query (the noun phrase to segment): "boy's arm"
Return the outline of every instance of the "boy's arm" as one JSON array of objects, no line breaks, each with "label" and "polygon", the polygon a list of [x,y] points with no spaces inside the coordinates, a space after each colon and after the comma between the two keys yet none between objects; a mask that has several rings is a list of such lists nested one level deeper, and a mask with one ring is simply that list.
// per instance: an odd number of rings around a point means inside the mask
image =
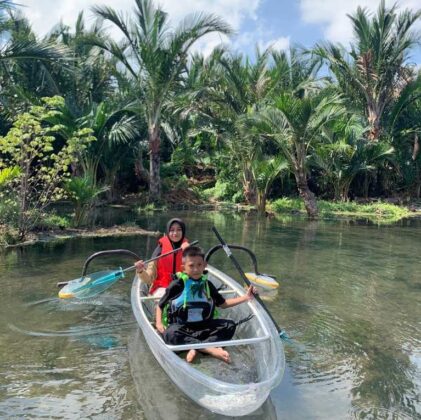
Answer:
[{"label": "boy's arm", "polygon": [[162,310],[160,306],[158,305],[156,305],[156,329],[162,334],[164,333],[165,329],[163,324],[162,323]]},{"label": "boy's arm", "polygon": [[168,302],[174,297],[179,295],[183,290],[184,282],[182,287],[179,279],[174,279],[170,284],[166,290],[164,294],[158,303],[155,310],[155,324],[158,331],[162,334],[166,330],[162,322],[162,315],[163,309]]},{"label": "boy's arm", "polygon": [[257,293],[257,289],[253,286],[249,286],[248,290],[246,295],[240,296],[233,298],[227,299],[224,301],[226,302],[219,306],[224,309],[235,306],[240,304],[251,300],[254,298],[254,294]]}]

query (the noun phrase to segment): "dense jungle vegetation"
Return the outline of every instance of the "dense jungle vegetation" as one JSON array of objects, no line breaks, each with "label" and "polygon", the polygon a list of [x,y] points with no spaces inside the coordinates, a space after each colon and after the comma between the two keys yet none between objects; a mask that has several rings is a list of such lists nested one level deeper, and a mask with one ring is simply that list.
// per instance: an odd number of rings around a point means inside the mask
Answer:
[{"label": "dense jungle vegetation", "polygon": [[[268,201],[275,212],[287,209],[298,199],[310,218],[316,218],[327,202],[353,212],[351,203],[377,200],[404,203],[421,198],[421,159],[419,151],[421,128],[421,70],[411,60],[411,54],[420,47],[420,38],[414,28],[421,15],[421,11],[389,9],[382,0],[375,14],[359,7],[350,17],[354,32],[353,42],[348,47],[331,43],[317,43],[310,49],[293,46],[286,51],[269,48],[249,58],[220,45],[208,57],[191,51],[194,43],[210,33],[233,34],[229,24],[218,16],[203,14],[189,15],[174,28],[168,15],[152,0],[133,0],[134,13],[128,17],[109,7],[97,6],[91,9],[98,19],[90,26],[81,12],[73,28],[59,23],[42,40],[35,34],[18,6],[7,0],[0,0],[0,221],[4,232],[15,229],[17,240],[24,240],[30,230],[58,226],[81,226],[94,203],[117,203],[134,193],[139,206],[188,200],[195,202],[220,201],[243,203],[265,212]],[[55,213],[54,204],[64,200],[73,204],[73,219],[69,221]],[[121,39],[114,39],[105,28],[112,26],[120,29]],[[384,211],[380,204],[375,211]]]}]

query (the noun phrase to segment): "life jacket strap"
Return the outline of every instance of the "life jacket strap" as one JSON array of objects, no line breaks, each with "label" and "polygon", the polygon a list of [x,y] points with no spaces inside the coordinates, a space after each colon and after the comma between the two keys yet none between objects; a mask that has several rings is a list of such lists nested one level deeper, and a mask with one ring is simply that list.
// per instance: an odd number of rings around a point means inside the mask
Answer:
[{"label": "life jacket strap", "polygon": [[236,322],[235,325],[237,326],[249,321],[251,319],[254,317],[254,314],[251,314],[246,317]]}]

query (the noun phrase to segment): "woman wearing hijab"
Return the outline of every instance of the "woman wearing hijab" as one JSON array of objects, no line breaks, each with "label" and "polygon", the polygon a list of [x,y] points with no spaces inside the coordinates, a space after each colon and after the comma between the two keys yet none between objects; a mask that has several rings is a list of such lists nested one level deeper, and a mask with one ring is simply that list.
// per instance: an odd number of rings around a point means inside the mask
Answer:
[{"label": "woman wearing hijab", "polygon": [[[135,263],[137,273],[142,282],[151,285],[149,292],[152,296],[162,297],[166,289],[173,279],[174,274],[181,271],[182,252],[180,251],[151,262],[146,267],[143,259]],[[185,233],[186,229],[185,224],[181,219],[173,218],[167,224],[166,234],[158,241],[158,245],[152,255],[153,258],[171,251],[178,248],[184,249],[190,245],[185,237]]]}]

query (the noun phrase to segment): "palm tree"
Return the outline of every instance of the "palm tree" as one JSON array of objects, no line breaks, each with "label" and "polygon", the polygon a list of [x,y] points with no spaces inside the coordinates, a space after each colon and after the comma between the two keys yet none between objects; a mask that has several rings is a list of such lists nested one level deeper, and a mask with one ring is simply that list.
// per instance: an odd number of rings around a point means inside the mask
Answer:
[{"label": "palm tree", "polygon": [[256,184],[257,194],[257,209],[260,214],[264,213],[266,209],[266,202],[271,187],[274,181],[279,174],[289,169],[289,165],[285,158],[281,155],[276,157],[272,157],[264,156],[259,159],[255,159],[252,164],[252,170]]},{"label": "palm tree", "polygon": [[65,68],[70,61],[67,58],[67,51],[64,46],[48,41],[39,41],[33,32],[28,20],[24,18],[20,12],[6,7],[0,2],[0,109],[4,117],[12,120],[30,105],[38,102],[42,96],[52,96],[59,93],[50,70],[55,66],[59,66]]},{"label": "palm tree", "polygon": [[357,101],[365,109],[365,115],[370,126],[368,138],[375,141],[379,140],[384,124],[383,118],[386,110],[399,96],[401,91],[411,80],[413,75],[411,69],[406,64],[410,50],[417,43],[417,36],[412,30],[415,23],[421,16],[421,10],[413,12],[406,10],[398,14],[396,5],[386,8],[384,0],[382,0],[375,16],[371,17],[366,9],[358,7],[356,13],[349,16],[352,22],[355,38],[355,42],[351,46],[351,50],[348,54],[343,47],[330,43],[316,46],[315,53],[326,59],[342,90],[353,102]]},{"label": "palm tree", "polygon": [[105,184],[108,186],[108,197],[110,201],[114,201],[116,197],[117,173],[121,168],[129,159],[133,153],[133,149],[141,131],[141,123],[131,110],[108,101],[97,105],[93,104],[89,113],[77,120],[80,126],[92,129],[94,135],[98,140],[90,144],[82,160],[83,170],[85,176],[90,176],[94,186],[99,176],[98,169],[102,172]]},{"label": "palm tree", "polygon": [[318,214],[316,199],[308,184],[308,155],[315,142],[319,141],[322,127],[326,124],[339,117],[343,112],[343,107],[340,98],[336,96],[328,96],[323,92],[315,94],[309,94],[301,98],[287,92],[278,97],[273,104],[255,116],[255,124],[263,138],[273,139],[278,145],[289,163],[291,170],[294,174],[299,193],[303,200],[307,212],[310,218],[316,218]]},{"label": "palm tree", "polygon": [[116,61],[113,57],[107,57],[103,50],[91,44],[89,40],[103,36],[105,32],[100,22],[96,21],[88,28],[85,22],[83,12],[80,12],[73,28],[61,22],[52,29],[47,38],[49,42],[59,43],[66,47],[72,59],[72,64],[71,68],[60,65],[54,66],[51,72],[56,84],[56,89],[65,95],[67,105],[77,117],[90,111],[92,103],[100,103],[113,95],[113,86],[117,83],[115,78],[117,74]]},{"label": "palm tree", "polygon": [[26,39],[15,40],[11,37],[6,35],[10,32],[12,22],[17,19],[13,11],[15,6],[11,1],[4,0],[0,2],[0,62],[4,67],[5,63],[17,60],[26,60],[30,59],[43,60],[47,60],[62,59],[65,51],[62,47],[46,42],[38,42],[33,34]]},{"label": "palm tree", "polygon": [[214,32],[229,34],[232,30],[222,19],[211,15],[198,14],[187,16],[173,31],[170,26],[167,14],[154,4],[152,0],[135,0],[135,9],[132,17],[127,19],[110,7],[102,6],[97,6],[92,9],[100,17],[112,23],[121,30],[124,36],[123,42],[119,44],[109,39],[97,39],[96,44],[116,57],[135,81],[139,90],[139,99],[142,103],[148,127],[148,141],[150,153],[150,198],[156,200],[160,198],[161,187],[160,174],[160,135],[162,116],[162,110],[165,103],[170,100],[173,92],[185,70],[189,51],[194,43],[199,39],[208,34]]},{"label": "palm tree", "polygon": [[[270,77],[268,61],[271,50],[257,51],[254,62],[239,54],[235,55],[220,49],[207,61],[202,62],[189,73],[198,78],[199,82],[191,92],[191,104],[187,104],[187,110],[197,116],[197,129],[203,133],[212,133],[225,148],[218,158],[223,161],[221,166],[232,167],[238,175],[238,181],[242,186],[244,196],[248,204],[255,205],[257,201],[256,181],[253,177],[252,163],[261,146],[259,135],[253,134],[253,130],[247,124],[248,117],[261,108],[266,102],[275,80]],[[228,148],[229,154],[225,153]],[[205,78],[201,78],[204,74]]]},{"label": "palm tree", "polygon": [[395,149],[385,142],[371,142],[363,136],[367,128],[361,124],[361,119],[354,115],[345,115],[344,118],[337,119],[329,128],[325,127],[322,131],[322,140],[318,146],[314,150],[312,157],[312,161],[316,167],[320,169],[325,182],[333,186],[334,196],[334,200],[348,201],[350,188],[353,181],[358,174],[363,173],[367,174],[376,170],[386,160],[390,159]]}]

